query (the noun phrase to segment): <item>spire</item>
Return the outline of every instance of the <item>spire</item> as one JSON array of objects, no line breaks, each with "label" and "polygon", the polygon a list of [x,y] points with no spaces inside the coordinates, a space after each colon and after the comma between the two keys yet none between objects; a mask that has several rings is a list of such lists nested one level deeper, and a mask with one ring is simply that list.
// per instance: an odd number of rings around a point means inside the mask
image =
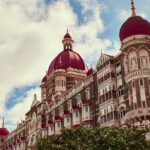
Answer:
[{"label": "spire", "polygon": [[4,118],[3,116],[2,128],[4,128],[5,124]]},{"label": "spire", "polygon": [[35,92],[34,97],[34,101],[37,101],[37,96]]},{"label": "spire", "polygon": [[31,107],[33,107],[37,102],[37,95],[35,93],[34,96],[33,101]]},{"label": "spire", "polygon": [[101,48],[101,56],[103,54],[103,50]]},{"label": "spire", "polygon": [[135,8],[134,4],[134,0],[131,0],[131,6],[132,16],[136,16]]}]

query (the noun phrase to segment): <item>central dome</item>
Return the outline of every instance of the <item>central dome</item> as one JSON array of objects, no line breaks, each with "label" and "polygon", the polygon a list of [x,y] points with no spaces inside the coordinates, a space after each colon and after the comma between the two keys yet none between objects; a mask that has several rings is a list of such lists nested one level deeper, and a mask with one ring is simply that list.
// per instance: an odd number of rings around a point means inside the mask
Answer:
[{"label": "central dome", "polygon": [[63,69],[67,70],[65,69],[70,68],[81,70],[85,70],[85,65],[83,60],[79,54],[71,50],[65,50],[59,54],[51,63],[48,70],[48,74],[49,74],[58,69]]},{"label": "central dome", "polygon": [[81,70],[85,70],[86,68],[83,60],[79,54],[72,50],[72,47],[73,41],[69,33],[67,32],[65,36],[64,37],[63,41],[62,41],[64,46],[64,50],[60,53],[55,58],[51,63],[48,70],[48,74],[50,74],[56,70],[58,69],[62,69],[66,70],[67,68],[71,68]]}]

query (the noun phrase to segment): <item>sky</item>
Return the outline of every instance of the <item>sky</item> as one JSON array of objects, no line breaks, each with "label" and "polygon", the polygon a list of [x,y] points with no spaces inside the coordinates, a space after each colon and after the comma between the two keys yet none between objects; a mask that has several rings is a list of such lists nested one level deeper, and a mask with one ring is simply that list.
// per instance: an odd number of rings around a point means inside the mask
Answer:
[{"label": "sky", "polygon": [[[5,126],[11,131],[16,128],[17,122],[19,122],[25,118],[25,113],[30,109],[33,99],[34,92],[36,93],[39,101],[40,99],[40,88],[39,88],[41,81],[54,57],[64,49],[61,42],[68,28],[71,35],[75,42],[73,49],[81,55],[88,66],[93,66],[94,69],[100,55],[101,49],[106,53],[114,55],[118,53],[120,48],[119,31],[121,26],[126,19],[131,16],[130,5],[130,0],[27,0],[23,1],[19,0],[0,0],[0,75],[0,124],[2,121],[2,117],[5,116]],[[150,20],[150,8],[149,10],[150,0],[135,0],[136,12],[137,14],[142,16],[148,20]]]}]

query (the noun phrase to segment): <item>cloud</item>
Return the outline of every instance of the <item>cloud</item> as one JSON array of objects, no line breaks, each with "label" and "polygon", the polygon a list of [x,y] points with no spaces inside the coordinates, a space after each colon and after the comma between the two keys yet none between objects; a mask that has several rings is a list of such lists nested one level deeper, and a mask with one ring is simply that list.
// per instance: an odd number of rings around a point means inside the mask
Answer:
[{"label": "cloud", "polygon": [[[26,93],[26,97],[24,97],[22,102],[17,102],[17,104],[11,109],[7,110],[6,114],[5,112],[6,120],[6,124],[7,126],[11,131],[16,127],[17,123],[20,123],[22,118],[23,121],[25,119],[25,115],[30,108],[33,100],[33,96],[36,92],[38,98],[41,98],[40,97],[40,89],[38,88],[34,88],[36,89],[33,89],[29,91]],[[41,99],[37,99],[39,100]]]},{"label": "cloud", "polygon": [[[125,10],[119,10],[118,12],[117,19],[122,22],[123,22],[128,19],[131,15],[130,13],[129,15],[129,11]],[[147,18],[148,17],[146,13],[144,12],[139,11],[135,13],[139,15],[137,16],[142,16],[143,18]]]},{"label": "cloud", "polygon": [[119,10],[118,13],[117,19],[122,22],[126,20],[129,16],[129,12],[125,10]]},{"label": "cloud", "polygon": [[[68,26],[70,32],[72,36],[75,41],[74,50],[80,53],[85,60],[88,65],[95,63],[100,53],[100,49],[107,49],[112,43],[107,39],[100,39],[99,36],[104,30],[104,26],[101,17],[101,6],[97,0],[89,0],[88,2],[79,0],[79,2],[83,8],[82,13],[83,17],[85,18],[85,22],[79,25],[78,22],[78,17],[76,13],[73,8],[67,0],[60,0],[51,2],[50,5],[45,5],[44,0],[24,0],[26,1],[14,0],[11,1],[7,0],[0,0],[0,59],[2,63],[0,63],[1,72],[0,77],[1,86],[0,93],[2,93],[0,99],[0,116],[1,118],[4,114],[7,118],[8,126],[11,130],[14,128],[14,124],[28,111],[32,102],[32,96],[38,89],[32,89],[28,91],[25,98],[19,102],[14,105],[10,110],[5,107],[5,102],[9,94],[14,88],[26,86],[28,84],[32,84],[36,82],[41,80],[44,75],[49,64],[52,60],[58,53],[62,51],[62,38],[66,31]],[[94,61],[90,58],[91,56],[96,58]]]}]

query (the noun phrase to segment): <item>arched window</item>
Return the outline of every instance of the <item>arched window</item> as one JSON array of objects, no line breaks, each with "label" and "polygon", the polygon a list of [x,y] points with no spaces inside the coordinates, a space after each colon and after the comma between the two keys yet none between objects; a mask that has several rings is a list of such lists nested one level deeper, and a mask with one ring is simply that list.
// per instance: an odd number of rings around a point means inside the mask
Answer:
[{"label": "arched window", "polygon": [[143,68],[149,68],[149,55],[147,51],[145,50],[140,50],[139,55],[140,63],[140,67]]},{"label": "arched window", "polygon": [[126,108],[123,106],[122,105],[119,109],[119,118],[120,118],[124,117],[126,112]]},{"label": "arched window", "polygon": [[135,51],[131,51],[128,56],[129,68],[130,71],[138,69],[137,56],[136,52]]}]

